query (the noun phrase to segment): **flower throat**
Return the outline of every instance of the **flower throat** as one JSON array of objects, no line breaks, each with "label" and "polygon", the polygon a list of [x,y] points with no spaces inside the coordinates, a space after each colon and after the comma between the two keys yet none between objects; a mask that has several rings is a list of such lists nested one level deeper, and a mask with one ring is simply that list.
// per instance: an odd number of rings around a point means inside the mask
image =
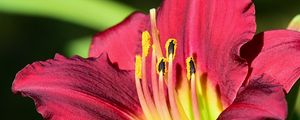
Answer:
[{"label": "flower throat", "polygon": [[[158,30],[156,24],[156,10],[151,8],[150,12],[151,28],[152,33],[151,34],[147,31],[142,32],[142,55],[136,55],[135,72],[135,79],[136,89],[138,94],[138,98],[145,116],[144,117],[148,120],[198,120],[215,119],[222,109],[216,111],[216,113],[212,114],[206,109],[210,107],[207,102],[199,93],[201,90],[201,84],[196,81],[197,77],[196,65],[193,56],[186,58],[186,79],[189,84],[189,87],[186,96],[187,96],[185,102],[189,105],[184,107],[182,100],[179,99],[178,93],[175,87],[176,85],[175,80],[173,77],[173,61],[176,55],[177,41],[175,38],[169,38],[165,45],[166,52],[166,56],[164,58],[162,51],[159,39]],[[146,59],[149,53],[150,46],[152,45],[151,62],[151,68],[149,73],[146,63]],[[146,76],[147,72],[151,77],[151,85],[152,95],[149,89],[148,81]],[[153,44],[151,45],[151,39]]]}]

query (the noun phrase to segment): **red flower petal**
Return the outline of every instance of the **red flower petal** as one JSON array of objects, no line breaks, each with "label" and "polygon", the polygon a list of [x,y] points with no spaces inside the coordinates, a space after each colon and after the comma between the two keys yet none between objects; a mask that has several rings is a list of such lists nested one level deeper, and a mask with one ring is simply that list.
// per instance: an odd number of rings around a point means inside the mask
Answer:
[{"label": "red flower petal", "polygon": [[282,86],[278,85],[273,85],[269,83],[275,79],[271,79],[273,78],[263,75],[259,77],[261,78],[256,78],[250,82],[250,84],[243,89],[237,96],[232,105],[229,106],[226,110],[222,112],[218,119],[221,120],[233,120],[231,119],[239,120],[257,120],[270,119],[283,120],[286,118],[287,114],[287,104],[285,98],[285,94],[283,89]]},{"label": "red flower petal", "polygon": [[115,26],[97,34],[94,37],[90,47],[89,54],[90,57],[98,57],[101,53],[106,52],[107,52],[109,57],[112,62],[112,63],[116,63],[118,64],[120,69],[133,70],[134,68],[134,60],[136,53],[140,53],[141,49],[141,47],[139,47],[141,43],[141,36],[144,29],[145,31],[145,22],[148,17],[141,13],[133,13],[132,15],[127,18],[121,23]]},{"label": "red flower petal", "polygon": [[256,30],[255,17],[255,11],[253,3],[249,0],[229,0],[225,1],[211,0],[165,0],[158,14],[158,27],[160,31],[160,37],[163,44],[170,37],[177,39],[178,43],[176,58],[174,63],[179,63],[184,65],[184,61],[187,56],[191,56],[195,57],[197,64],[201,69],[201,71],[208,73],[208,78],[214,85],[218,84],[221,92],[222,98],[225,104],[230,104],[233,100],[247,73],[247,69],[246,62],[241,59],[239,55],[239,48],[246,42],[252,39]]},{"label": "red flower petal", "polygon": [[141,117],[142,114],[135,89],[134,78],[133,79],[134,73],[127,71],[122,71],[114,68],[108,61],[106,55],[102,55],[96,59],[93,58],[85,59],[79,57],[75,57],[68,59],[58,55],[53,59],[42,62],[36,62],[27,66],[17,74],[12,87],[13,93],[20,93],[24,96],[31,97],[35,102],[38,112],[46,119],[129,119],[132,117]]},{"label": "red flower petal", "polygon": [[272,81],[275,85],[276,84],[282,85],[284,89],[288,92],[300,76],[300,34],[299,32],[284,30],[278,30],[274,31],[270,31],[264,32],[255,36],[253,41],[250,42],[245,45],[242,50],[242,54],[251,64],[252,73],[251,74],[250,79],[265,74],[272,76],[276,80]]}]

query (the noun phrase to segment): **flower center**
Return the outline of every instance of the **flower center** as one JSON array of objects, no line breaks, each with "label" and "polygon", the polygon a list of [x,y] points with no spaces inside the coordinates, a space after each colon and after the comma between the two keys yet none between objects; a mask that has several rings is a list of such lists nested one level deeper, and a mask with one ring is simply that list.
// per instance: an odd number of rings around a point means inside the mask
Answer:
[{"label": "flower center", "polygon": [[[156,26],[156,13],[155,9],[151,9],[150,11],[151,29],[152,33],[151,34],[147,31],[142,32],[142,55],[136,55],[135,74],[135,78],[136,88],[141,106],[146,119],[151,120],[203,120],[216,119],[223,109],[219,98],[215,91],[216,90],[208,89],[206,85],[200,80],[205,78],[196,68],[197,66],[192,56],[186,59],[186,87],[182,89],[175,89],[176,84],[173,76],[173,61],[176,55],[177,41],[175,38],[169,38],[165,45],[166,53],[166,57],[164,57],[161,48],[158,34],[158,30]],[[146,59],[148,55],[151,44],[151,38],[153,43],[152,45],[151,62],[151,68],[149,72],[147,68]],[[147,73],[151,74],[151,87],[152,95],[149,89],[149,82],[147,80]],[[209,92],[209,95],[205,94]]]}]

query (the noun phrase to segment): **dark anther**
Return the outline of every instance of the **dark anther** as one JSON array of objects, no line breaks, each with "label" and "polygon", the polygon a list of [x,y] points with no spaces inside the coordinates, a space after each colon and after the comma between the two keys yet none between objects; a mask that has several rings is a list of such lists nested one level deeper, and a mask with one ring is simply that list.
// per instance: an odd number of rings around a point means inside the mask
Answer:
[{"label": "dark anther", "polygon": [[175,45],[174,40],[171,40],[170,44],[169,42],[168,51],[168,55],[173,54],[174,56],[174,52],[175,50],[174,49]]},{"label": "dark anther", "polygon": [[161,70],[164,74],[165,72],[165,66],[166,68],[164,59],[162,59],[159,64],[158,67],[158,71],[161,72]]},{"label": "dark anther", "polygon": [[190,63],[190,74],[196,73],[195,72],[195,65],[193,60],[190,60],[189,65]]}]

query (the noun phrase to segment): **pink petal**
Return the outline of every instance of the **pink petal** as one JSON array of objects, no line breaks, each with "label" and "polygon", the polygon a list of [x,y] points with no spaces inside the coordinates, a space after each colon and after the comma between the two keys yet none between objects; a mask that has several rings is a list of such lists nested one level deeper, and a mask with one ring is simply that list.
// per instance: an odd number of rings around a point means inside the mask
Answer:
[{"label": "pink petal", "polygon": [[275,79],[272,83],[282,85],[285,91],[288,92],[300,76],[300,34],[299,32],[284,30],[277,30],[275,31],[270,31],[264,32],[255,36],[253,41],[250,42],[245,45],[242,50],[242,55],[250,62],[252,62],[251,65],[252,72],[250,78],[254,78],[263,74],[266,74],[271,76]]},{"label": "pink petal", "polygon": [[146,19],[149,19],[144,14],[135,12],[137,13],[134,13],[119,24],[102,32],[97,33],[94,37],[90,47],[89,54],[90,57],[97,57],[104,52],[107,52],[109,57],[112,62],[112,63],[116,63],[119,67],[120,69],[133,70],[134,68],[134,61],[135,55],[141,51],[141,35],[142,33],[145,29]]},{"label": "pink petal", "polygon": [[240,91],[233,103],[226,110],[222,112],[218,119],[221,120],[246,120],[244,119],[251,120],[264,120],[266,119],[283,120],[286,118],[287,114],[287,103],[285,99],[285,94],[283,88],[279,85],[275,85],[271,84],[274,79],[265,75],[263,75],[258,78],[253,79],[248,86],[247,86]]},{"label": "pink petal", "polygon": [[138,100],[133,79],[134,73],[130,71],[122,71],[113,67],[111,63],[107,60],[107,56],[103,54],[98,58],[91,58],[85,59],[78,57],[73,57],[69,59],[62,56],[58,55],[53,59],[48,60],[44,62],[36,62],[30,65],[28,65],[17,74],[12,87],[13,93],[20,93],[24,96],[32,98],[35,102],[38,112],[46,119],[87,119],[128,119],[141,117],[141,109]]},{"label": "pink petal", "polygon": [[158,14],[158,27],[160,31],[160,37],[163,45],[168,38],[175,38],[178,40],[177,55],[174,63],[180,64],[184,65],[184,61],[187,56],[191,56],[195,57],[197,64],[203,72],[208,73],[208,78],[216,87],[219,86],[224,104],[230,104],[233,100],[247,73],[247,66],[245,61],[240,58],[239,53],[240,47],[246,42],[252,39],[256,30],[255,15],[254,17],[255,11],[254,6],[251,0],[229,0],[225,1],[213,0],[165,0]]}]

